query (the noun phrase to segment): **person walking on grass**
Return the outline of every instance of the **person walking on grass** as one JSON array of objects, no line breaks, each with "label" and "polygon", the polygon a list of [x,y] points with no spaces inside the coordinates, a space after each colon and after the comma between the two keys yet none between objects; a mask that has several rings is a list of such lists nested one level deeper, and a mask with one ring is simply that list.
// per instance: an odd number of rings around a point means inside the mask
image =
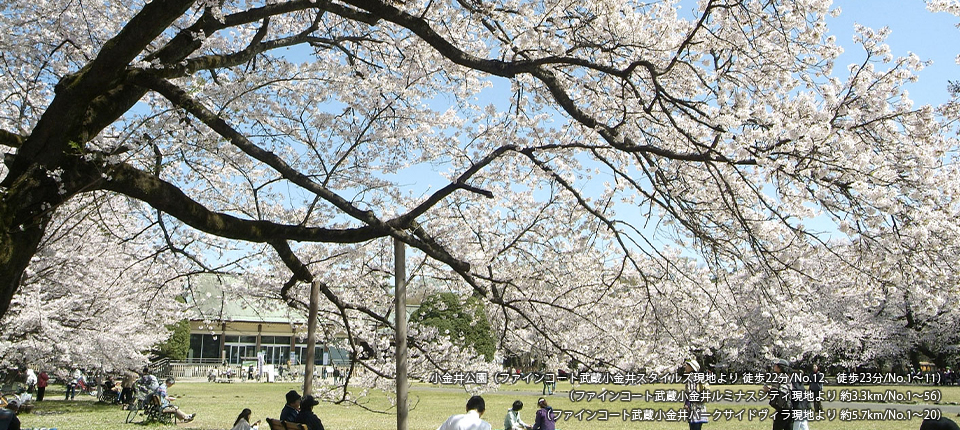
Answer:
[{"label": "person walking on grass", "polygon": [[78,369],[74,369],[69,379],[66,384],[65,400],[71,400],[75,399],[77,387],[80,385],[83,376],[81,371]]},{"label": "person walking on grass", "polygon": [[49,379],[49,375],[45,371],[41,370],[42,371],[38,374],[37,381],[37,402],[43,401],[46,389]]},{"label": "person walking on grass", "polygon": [[687,412],[687,419],[690,430],[701,430],[703,424],[707,422],[708,415],[706,409],[703,396],[707,395],[708,386],[702,373],[700,373],[700,364],[695,360],[691,359],[684,362],[684,367],[686,378],[684,407]]},{"label": "person walking on grass", "polygon": [[809,425],[808,420],[812,415],[811,407],[809,398],[811,398],[807,393],[807,391],[802,382],[804,378],[801,371],[797,370],[792,375],[790,383],[791,385],[791,402],[793,421],[792,426],[792,430],[809,430]]},{"label": "person walking on grass", "polygon": [[813,410],[815,416],[823,412],[822,401],[823,391],[824,373],[820,371],[819,365],[813,363],[810,378],[809,389],[812,394],[813,400],[812,404]]},{"label": "person walking on grass", "polygon": [[774,418],[772,424],[772,430],[792,430],[793,422],[793,409],[791,397],[792,385],[789,380],[789,376],[791,372],[789,364],[786,360],[781,359],[774,362],[772,369],[774,379],[762,387],[761,392],[769,398],[769,405],[774,408]]}]

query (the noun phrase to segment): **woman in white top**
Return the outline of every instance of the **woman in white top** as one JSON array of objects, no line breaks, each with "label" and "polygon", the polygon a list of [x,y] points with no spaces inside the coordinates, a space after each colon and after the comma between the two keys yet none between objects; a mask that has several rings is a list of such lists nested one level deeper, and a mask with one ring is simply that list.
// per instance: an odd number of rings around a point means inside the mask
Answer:
[{"label": "woman in white top", "polygon": [[249,408],[245,408],[239,415],[232,429],[233,430],[258,430],[259,420],[251,425],[249,421],[250,421],[250,416],[252,412]]},{"label": "woman in white top", "polygon": [[519,412],[522,408],[523,404],[520,400],[516,400],[513,404],[512,408],[507,412],[504,423],[505,430],[528,430],[532,428],[521,420],[519,416]]}]

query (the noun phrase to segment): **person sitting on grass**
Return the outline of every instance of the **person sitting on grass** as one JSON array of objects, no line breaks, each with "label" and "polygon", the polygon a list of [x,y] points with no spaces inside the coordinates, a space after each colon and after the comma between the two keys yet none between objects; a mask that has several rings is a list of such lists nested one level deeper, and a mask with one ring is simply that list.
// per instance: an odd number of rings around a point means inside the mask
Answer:
[{"label": "person sitting on grass", "polygon": [[160,384],[156,389],[155,393],[160,399],[162,412],[174,414],[178,419],[184,422],[190,422],[194,419],[196,414],[187,414],[179,409],[178,407],[171,404],[170,402],[176,400],[176,398],[168,395],[167,389],[175,384],[175,380],[172,376],[166,379],[165,384]]},{"label": "person sitting on grass", "polygon": [[480,396],[476,395],[467,400],[466,407],[466,413],[453,415],[448,418],[437,430],[492,430],[492,425],[481,418],[485,410],[485,400]]},{"label": "person sitting on grass", "polygon": [[300,410],[298,414],[296,422],[306,424],[309,430],[324,430],[323,424],[317,415],[313,411],[314,406],[317,406],[319,403],[311,394],[303,397],[300,403]]},{"label": "person sitting on grass", "polygon": [[244,408],[237,418],[231,430],[258,430],[259,420],[251,425],[250,422],[252,412],[250,408]]},{"label": "person sitting on grass", "polygon": [[13,399],[8,402],[4,408],[0,408],[0,429],[13,430],[21,430],[21,424],[17,414],[19,410],[20,404],[19,400]]},{"label": "person sitting on grass", "polygon": [[541,408],[536,412],[535,422],[533,426],[533,430],[555,430],[555,422],[557,418],[553,412],[553,408],[549,406],[544,398],[540,398],[537,405]]},{"label": "person sitting on grass", "polygon": [[528,425],[521,420],[519,416],[519,411],[523,408],[523,404],[520,400],[516,400],[513,404],[511,409],[507,413],[504,424],[504,430],[531,430],[532,426]]}]

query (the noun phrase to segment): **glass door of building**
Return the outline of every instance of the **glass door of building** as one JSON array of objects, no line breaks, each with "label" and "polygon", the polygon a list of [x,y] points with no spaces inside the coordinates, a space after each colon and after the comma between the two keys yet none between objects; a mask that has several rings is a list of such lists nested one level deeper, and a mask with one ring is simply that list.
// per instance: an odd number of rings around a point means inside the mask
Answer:
[{"label": "glass door of building", "polygon": [[290,347],[287,345],[282,346],[278,345],[263,345],[262,348],[265,352],[265,364],[286,365],[289,358]]},{"label": "glass door of building", "polygon": [[256,351],[255,345],[227,345],[227,360],[229,364],[241,364],[245,361],[254,360],[256,359]]}]

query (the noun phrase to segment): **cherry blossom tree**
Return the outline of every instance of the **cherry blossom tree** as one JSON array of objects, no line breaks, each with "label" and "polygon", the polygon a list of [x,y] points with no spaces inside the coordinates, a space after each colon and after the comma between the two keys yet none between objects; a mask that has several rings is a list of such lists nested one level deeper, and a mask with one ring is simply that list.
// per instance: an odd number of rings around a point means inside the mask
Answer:
[{"label": "cherry blossom tree", "polygon": [[48,371],[68,371],[72,368],[111,372],[139,368],[144,364],[151,349],[170,334],[164,326],[182,316],[182,306],[174,298],[183,291],[178,278],[177,261],[168,253],[156,253],[152,237],[143,234],[145,229],[131,213],[126,200],[100,192],[81,195],[65,203],[48,226],[47,233],[23,278],[22,285],[5,318],[0,343],[0,358],[7,367],[41,366]]},{"label": "cherry blossom tree", "polygon": [[[737,318],[745,297],[764,297],[773,314],[802,306],[790,288],[833,284],[805,255],[831,254],[852,273],[873,276],[892,258],[908,272],[929,262],[903,258],[910,242],[931,251],[930,235],[951,231],[956,224],[956,176],[951,157],[956,146],[933,107],[915,107],[903,88],[925,64],[914,55],[896,57],[883,42],[884,32],[858,28],[863,60],[837,76],[834,63],[841,50],[825,25],[829,1],[701,0],[690,14],[676,1],[644,3],[601,0],[497,1],[411,1],[364,0],[83,2],[54,1],[2,4],[0,143],[6,152],[0,212],[0,316],[8,317],[14,296],[53,287],[26,283],[44,259],[40,244],[74,201],[99,192],[128,199],[154,250],[181,261],[184,271],[234,271],[250,275],[253,293],[303,307],[306,283],[319,282],[325,302],[321,316],[344,340],[373,386],[390,379],[389,341],[379,333],[393,324],[382,280],[393,270],[386,249],[395,238],[416,250],[413,276],[484,299],[503,351],[529,350],[544,362],[602,363],[622,368],[669,369],[687,355],[718,352],[732,336],[763,323],[802,344],[812,338],[798,326]],[[473,354],[436,338],[429,327],[413,327],[412,366],[422,370],[485,364]],[[824,233],[832,231],[859,245],[832,252]],[[945,286],[934,276],[915,284],[924,295]]]}]

